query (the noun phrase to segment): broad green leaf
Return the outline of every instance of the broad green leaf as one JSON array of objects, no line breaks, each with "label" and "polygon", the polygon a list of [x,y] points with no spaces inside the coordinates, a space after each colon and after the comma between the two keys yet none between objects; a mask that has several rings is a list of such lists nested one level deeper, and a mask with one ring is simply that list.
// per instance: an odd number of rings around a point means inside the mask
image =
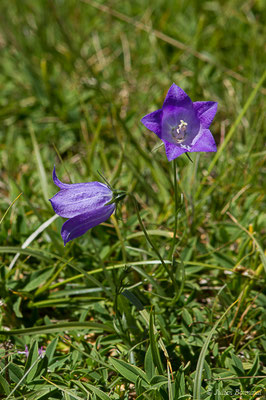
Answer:
[{"label": "broad green leaf", "polygon": [[48,363],[51,363],[53,359],[53,356],[55,352],[58,342],[58,337],[55,337],[49,344],[46,349],[45,352],[45,354],[48,359]]},{"label": "broad green leaf", "polygon": [[142,379],[142,383],[144,387],[147,387],[148,383],[148,379],[146,374],[139,368],[131,364],[125,362],[125,361],[113,358],[110,358],[110,362],[121,375],[131,382],[136,383],[137,379],[138,376]]},{"label": "broad green leaf", "polygon": [[[27,375],[26,382],[29,383],[34,379],[38,366],[36,361],[37,361],[39,357],[38,350],[38,343],[39,342],[35,341],[34,342],[30,348],[29,351],[29,355],[28,355],[24,371],[24,374],[31,368],[30,372]],[[33,368],[32,366],[35,362],[35,366]]]},{"label": "broad green leaf", "polygon": [[145,373],[146,373],[149,380],[154,376],[155,370],[155,364],[154,366],[151,350],[151,346],[150,344],[146,352],[144,362]]},{"label": "broad green leaf", "polygon": [[18,383],[23,376],[23,372],[22,369],[15,364],[11,362],[9,365],[9,374],[10,378],[13,382]]},{"label": "broad green leaf", "polygon": [[[0,388],[2,385],[3,390],[7,396],[10,392],[10,385],[2,375],[0,373]],[[1,398],[1,393],[0,396]]]},{"label": "broad green leaf", "polygon": [[39,287],[46,282],[48,278],[52,275],[53,271],[53,268],[50,268],[45,270],[41,273],[34,279],[27,284],[23,289],[25,291],[31,291]]}]

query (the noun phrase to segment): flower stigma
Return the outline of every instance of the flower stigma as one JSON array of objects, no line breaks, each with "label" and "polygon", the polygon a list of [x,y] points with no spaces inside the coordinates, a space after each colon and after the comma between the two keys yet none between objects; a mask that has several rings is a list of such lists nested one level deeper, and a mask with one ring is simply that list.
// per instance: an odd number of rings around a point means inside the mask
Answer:
[{"label": "flower stigma", "polygon": [[188,124],[185,121],[181,120],[180,119],[180,123],[176,129],[176,127],[172,128],[172,135],[176,142],[177,143],[182,143],[184,142],[186,133],[187,127]]}]

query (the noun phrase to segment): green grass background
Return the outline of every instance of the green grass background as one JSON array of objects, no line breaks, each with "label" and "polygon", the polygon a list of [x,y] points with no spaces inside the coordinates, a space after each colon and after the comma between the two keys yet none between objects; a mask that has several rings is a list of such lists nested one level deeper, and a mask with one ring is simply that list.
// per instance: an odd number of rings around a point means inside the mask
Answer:
[{"label": "green grass background", "polygon": [[[263,398],[265,350],[265,262],[262,245],[265,234],[264,194],[263,187],[265,127],[265,6],[263,0],[177,1],[147,0],[98,2],[91,0],[2,0],[0,4],[0,268],[1,325],[0,397],[10,399],[228,399],[237,398],[249,399]],[[118,215],[64,247],[60,234],[62,218],[55,220],[23,250],[12,269],[9,264],[27,238],[54,214],[48,199],[58,191],[52,180],[52,170],[55,163],[60,180],[73,183],[100,180],[97,169],[117,188],[133,192],[139,203],[144,224],[164,260],[168,257],[174,225],[174,198],[172,165],[167,159],[157,137],[142,126],[139,119],[161,106],[168,89],[173,82],[184,89],[194,101],[218,101],[218,111],[211,128],[218,147],[218,153],[191,153],[192,163],[183,155],[177,159],[181,208],[178,214],[178,243],[175,254],[174,270],[178,284],[178,290],[173,287],[140,229],[134,208],[129,199],[125,200]],[[29,358],[20,353],[26,345],[30,348]],[[37,356],[41,346],[46,350],[44,358]],[[216,330],[210,330],[226,311]],[[138,311],[136,299],[145,307]]]}]

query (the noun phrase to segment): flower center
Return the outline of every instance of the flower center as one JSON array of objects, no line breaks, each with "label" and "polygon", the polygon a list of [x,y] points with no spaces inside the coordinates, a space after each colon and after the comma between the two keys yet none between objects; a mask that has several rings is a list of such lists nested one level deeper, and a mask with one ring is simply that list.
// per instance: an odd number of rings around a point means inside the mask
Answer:
[{"label": "flower center", "polygon": [[180,125],[179,123],[178,127],[173,127],[171,133],[173,137],[177,144],[178,143],[182,143],[184,142],[186,133],[187,127],[188,124],[185,121],[181,120],[180,121]]}]

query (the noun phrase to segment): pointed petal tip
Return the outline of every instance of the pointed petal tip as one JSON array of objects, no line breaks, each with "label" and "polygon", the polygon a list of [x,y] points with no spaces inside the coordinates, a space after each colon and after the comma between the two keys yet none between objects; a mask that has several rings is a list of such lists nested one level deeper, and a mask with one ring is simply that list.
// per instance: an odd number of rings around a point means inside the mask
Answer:
[{"label": "pointed petal tip", "polygon": [[60,188],[61,189],[66,189],[71,188],[72,184],[68,184],[61,182],[58,178],[56,174],[56,168],[54,164],[53,174],[53,178],[54,184]]},{"label": "pointed petal tip", "polygon": [[164,142],[166,154],[168,161],[171,161],[175,159],[185,152],[189,151],[188,150],[180,147],[180,146],[170,143],[166,141],[162,141]]},{"label": "pointed petal tip", "polygon": [[54,164],[53,173],[53,180],[55,185],[59,187],[61,186],[61,182],[60,181],[57,177],[56,172],[56,168]]},{"label": "pointed petal tip", "polygon": [[162,109],[158,109],[146,115],[141,119],[141,123],[149,130],[153,132],[160,138],[161,138],[161,127],[162,113]]},{"label": "pointed petal tip", "polygon": [[215,152],[217,151],[217,147],[213,136],[210,130],[209,129],[205,129],[204,128],[203,133],[199,139],[198,139],[194,145],[192,145],[189,151],[192,152]]},{"label": "pointed petal tip", "polygon": [[213,101],[200,101],[198,102],[194,102],[193,105],[194,110],[195,110],[198,117],[203,128],[208,129],[210,126],[216,114],[218,106],[218,103]]},{"label": "pointed petal tip", "polygon": [[166,107],[171,106],[189,108],[193,105],[192,101],[185,91],[174,83],[170,86],[170,87],[165,98],[163,105],[163,111]]}]

